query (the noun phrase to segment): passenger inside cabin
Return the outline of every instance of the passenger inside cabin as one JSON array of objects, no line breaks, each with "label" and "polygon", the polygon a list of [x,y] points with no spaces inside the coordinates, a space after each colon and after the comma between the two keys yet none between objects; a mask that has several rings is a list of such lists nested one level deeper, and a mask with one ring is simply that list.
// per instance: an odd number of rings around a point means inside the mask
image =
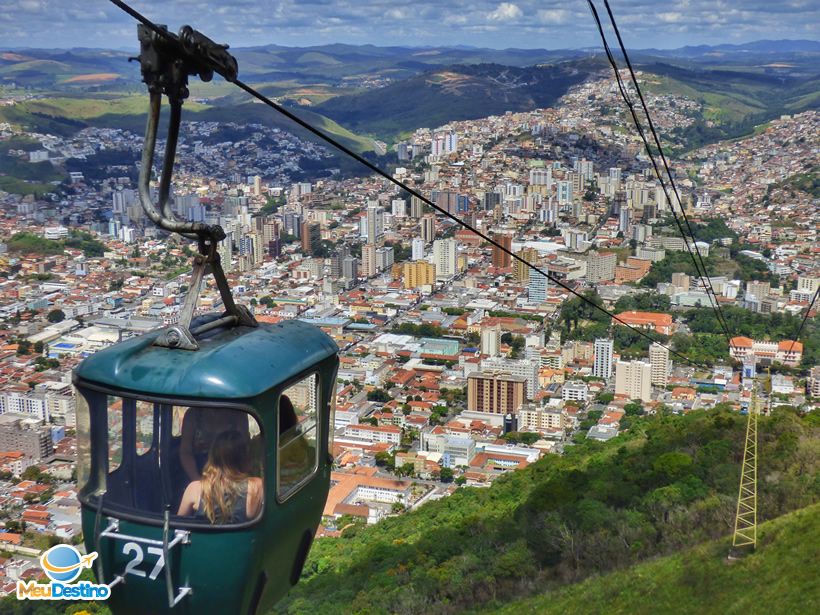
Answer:
[{"label": "passenger inside cabin", "polygon": [[190,483],[185,490],[177,515],[206,519],[212,524],[228,524],[245,522],[256,518],[262,508],[263,494],[263,484],[261,478],[251,475],[251,464],[247,436],[232,428],[217,435],[212,445],[200,479]]},{"label": "passenger inside cabin", "polygon": [[243,412],[229,409],[215,408],[189,408],[183,419],[181,430],[180,455],[180,461],[183,469],[189,481],[196,481],[200,479],[212,446],[216,439],[221,433],[232,430],[237,431],[243,437],[246,447],[250,441],[250,436],[248,426],[248,415]]}]

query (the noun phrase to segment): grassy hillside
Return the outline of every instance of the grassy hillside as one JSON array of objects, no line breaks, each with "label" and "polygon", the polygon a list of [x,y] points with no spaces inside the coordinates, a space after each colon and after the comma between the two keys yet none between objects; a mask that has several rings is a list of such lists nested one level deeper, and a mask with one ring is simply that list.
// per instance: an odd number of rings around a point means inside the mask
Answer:
[{"label": "grassy hillside", "polygon": [[726,559],[731,542],[729,538],[711,542],[669,557],[662,558],[525,600],[511,602],[497,609],[492,608],[481,612],[501,615],[587,613],[629,614],[633,615],[665,613],[701,615],[743,613],[793,614],[817,612],[820,607],[820,585],[816,572],[817,550],[820,543],[820,505],[814,505],[766,523],[759,527],[759,546],[756,552],[730,564]]},{"label": "grassy hillside", "polygon": [[334,97],[316,107],[317,111],[358,132],[373,134],[385,139],[390,139],[398,134],[421,127],[435,127],[452,120],[474,119],[511,111],[519,111],[549,106],[555,103],[571,86],[581,82],[589,75],[593,65],[576,63],[522,68],[492,64],[450,66],[396,82],[381,88],[368,90],[358,94]]},{"label": "grassy hillside", "polygon": [[669,64],[651,63],[640,66],[641,70],[648,74],[646,88],[649,92],[679,94],[700,102],[703,106],[703,112],[692,125],[681,131],[679,135],[690,149],[723,139],[735,138],[753,132],[755,126],[785,113],[794,113],[820,107],[820,81],[814,68],[814,76],[760,72],[756,66],[738,66],[727,69],[686,68]]},{"label": "grassy hillside", "polygon": [[[745,418],[722,409],[679,416],[660,415],[636,420],[630,432],[604,444],[585,441],[561,457],[549,456],[523,471],[507,474],[488,489],[461,488],[449,498],[426,504],[420,509],[366,528],[351,528],[339,539],[322,539],[314,545],[300,582],[277,609],[284,613],[456,613],[514,600],[630,566],[648,558],[680,551],[698,543],[730,535],[734,515]],[[761,420],[759,451],[761,457],[759,507],[762,521],[814,503],[820,499],[820,484],[817,479],[820,442],[816,422],[784,410]]]},{"label": "grassy hillside", "polygon": [[[140,134],[144,132],[148,102],[147,95],[112,96],[108,95],[84,96],[66,96],[28,101],[16,105],[0,108],[0,120],[23,126],[32,131],[69,136],[88,126],[121,128]],[[248,102],[236,104],[216,106],[187,101],[183,111],[183,121],[213,121],[258,123],[291,131],[298,135],[307,137],[307,133],[285,117],[262,105]],[[374,150],[371,139],[357,135],[328,118],[312,111],[301,109],[295,112],[307,121],[336,137],[346,145],[359,152]]]}]

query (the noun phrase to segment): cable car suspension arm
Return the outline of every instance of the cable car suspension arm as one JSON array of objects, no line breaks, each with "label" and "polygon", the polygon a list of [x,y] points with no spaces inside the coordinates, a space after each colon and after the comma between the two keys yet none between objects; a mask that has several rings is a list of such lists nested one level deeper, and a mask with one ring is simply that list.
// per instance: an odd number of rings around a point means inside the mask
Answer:
[{"label": "cable car suspension arm", "polygon": [[[177,36],[162,26],[149,27],[139,23],[138,30],[141,72],[149,91],[149,108],[139,178],[139,194],[141,203],[148,218],[160,228],[197,241],[199,254],[194,259],[191,283],[177,324],[169,327],[156,338],[155,345],[196,351],[199,346],[194,335],[217,327],[235,325],[256,326],[256,322],[248,308],[235,304],[218,255],[217,244],[227,236],[221,226],[178,220],[173,212],[170,203],[170,189],[181,120],[182,104],[189,95],[188,76],[196,75],[207,83],[216,72],[230,82],[236,81],[238,68],[236,60],[227,51],[227,45],[219,45],[189,26],[183,26]],[[225,310],[225,315],[221,318],[191,330],[190,325],[195,312],[203,279],[209,273],[213,273]],[[150,185],[163,94],[168,97],[170,109],[168,129],[158,191],[158,203],[153,202]]]}]

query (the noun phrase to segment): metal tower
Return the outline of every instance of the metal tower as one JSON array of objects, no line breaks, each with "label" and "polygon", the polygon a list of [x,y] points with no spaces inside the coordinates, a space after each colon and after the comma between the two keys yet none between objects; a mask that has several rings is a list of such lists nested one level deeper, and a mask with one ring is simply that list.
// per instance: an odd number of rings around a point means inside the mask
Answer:
[{"label": "metal tower", "polygon": [[758,411],[757,384],[755,381],[752,386],[752,399],[748,413],[747,425],[743,460],[733,538],[733,552],[751,546],[752,550],[756,549],[757,527],[757,439]]}]

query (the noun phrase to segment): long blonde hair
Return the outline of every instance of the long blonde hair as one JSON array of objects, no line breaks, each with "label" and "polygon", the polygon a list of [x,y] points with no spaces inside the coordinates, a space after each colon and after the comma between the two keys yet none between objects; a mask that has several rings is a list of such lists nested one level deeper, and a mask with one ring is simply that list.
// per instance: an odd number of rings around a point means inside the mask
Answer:
[{"label": "long blonde hair", "polygon": [[234,506],[240,494],[240,485],[249,478],[248,443],[237,430],[229,430],[219,434],[214,441],[209,453],[208,459],[204,467],[201,482],[201,496],[204,513],[211,523],[227,523],[231,521]]}]

